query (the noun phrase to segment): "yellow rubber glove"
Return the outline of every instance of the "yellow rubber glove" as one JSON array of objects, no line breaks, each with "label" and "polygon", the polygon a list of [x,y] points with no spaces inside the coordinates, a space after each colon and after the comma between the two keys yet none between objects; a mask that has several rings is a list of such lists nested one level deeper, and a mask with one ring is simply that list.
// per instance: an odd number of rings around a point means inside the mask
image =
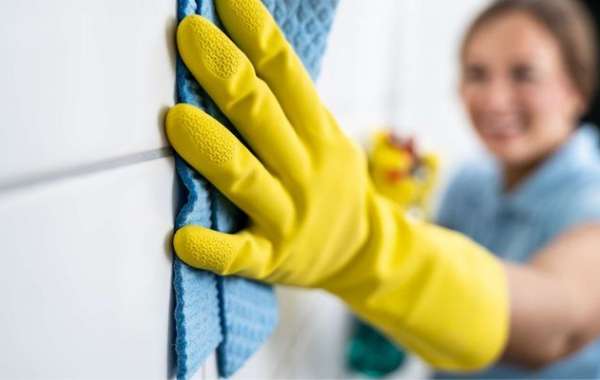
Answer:
[{"label": "yellow rubber glove", "polygon": [[233,134],[204,112],[190,105],[178,104],[167,115],[167,135],[175,150],[249,216],[249,227],[235,234],[225,234],[198,226],[187,225],[176,232],[174,242],[176,254],[189,265],[224,275],[238,275],[271,283],[326,289],[340,297],[360,316],[440,369],[453,370],[473,370],[488,365],[502,352],[507,333],[507,287],[502,266],[486,251],[460,235],[430,225],[408,221],[399,207],[376,193],[370,181],[365,154],[342,133],[335,120],[322,104],[308,74],[268,12],[259,0],[217,0],[216,5],[221,19],[234,42],[207,20],[191,15],[180,23],[177,33],[178,48],[187,67],[241,134],[252,150],[245,147]]}]

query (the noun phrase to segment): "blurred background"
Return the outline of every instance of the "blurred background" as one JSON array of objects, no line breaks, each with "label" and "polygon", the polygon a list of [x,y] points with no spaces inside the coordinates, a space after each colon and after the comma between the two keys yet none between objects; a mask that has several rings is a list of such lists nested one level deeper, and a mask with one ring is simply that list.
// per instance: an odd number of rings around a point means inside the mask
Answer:
[{"label": "blurred background", "polygon": [[363,140],[368,137],[369,130],[379,125],[391,125],[401,134],[413,135],[426,146],[436,150],[444,157],[445,165],[450,169],[458,161],[472,153],[477,147],[459,101],[457,88],[459,75],[458,50],[463,33],[474,16],[487,4],[488,0],[464,0],[450,4],[428,1],[410,0],[406,1],[378,0],[368,4],[358,1],[341,1],[331,33],[318,85],[324,100],[350,135]]}]

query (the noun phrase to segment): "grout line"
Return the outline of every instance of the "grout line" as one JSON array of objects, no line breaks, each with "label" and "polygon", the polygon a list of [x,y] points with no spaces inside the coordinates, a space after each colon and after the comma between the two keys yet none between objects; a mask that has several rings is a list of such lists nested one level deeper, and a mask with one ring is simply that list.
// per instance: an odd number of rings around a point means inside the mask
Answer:
[{"label": "grout line", "polygon": [[12,179],[0,181],[0,193],[7,192],[71,178],[87,174],[95,173],[117,168],[128,166],[161,158],[171,156],[173,152],[172,148],[168,147],[161,148],[140,152],[83,165],[34,174],[30,174]]}]

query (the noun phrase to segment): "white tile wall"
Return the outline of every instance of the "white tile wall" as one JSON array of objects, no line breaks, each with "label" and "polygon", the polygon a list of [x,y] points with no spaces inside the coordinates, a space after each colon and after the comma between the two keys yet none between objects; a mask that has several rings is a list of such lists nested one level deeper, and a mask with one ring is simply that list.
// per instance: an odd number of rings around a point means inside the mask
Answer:
[{"label": "white tile wall", "polygon": [[48,172],[161,147],[166,145],[161,128],[165,108],[173,103],[175,0],[98,1],[58,0],[0,1],[0,104],[2,108],[2,124],[0,128],[0,184]]},{"label": "white tile wall", "polygon": [[10,379],[87,378],[159,379],[167,377],[169,351],[171,278],[170,239],[172,226],[174,182],[172,159],[165,158],[136,165],[0,195],[0,233],[3,251],[0,269],[0,378]]}]

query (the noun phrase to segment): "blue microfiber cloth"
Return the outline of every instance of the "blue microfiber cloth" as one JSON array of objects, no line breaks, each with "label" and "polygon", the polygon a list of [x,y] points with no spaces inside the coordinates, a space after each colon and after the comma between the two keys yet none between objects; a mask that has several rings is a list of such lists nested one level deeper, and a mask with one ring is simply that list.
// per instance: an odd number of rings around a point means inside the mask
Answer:
[{"label": "blue microfiber cloth", "polygon": [[[219,376],[230,377],[262,344],[271,333],[277,323],[277,304],[272,288],[256,282],[234,277],[225,278],[192,268],[175,258],[173,281],[175,296],[174,316],[176,337],[175,342],[177,377],[182,380],[191,377],[204,360],[217,348]],[[263,0],[314,79],[318,75],[326,41],[338,0]],[[243,226],[244,216],[224,197],[180,158],[176,155],[176,169],[185,195],[175,222],[176,228],[189,224],[196,224],[227,232],[235,231]],[[198,106],[227,126],[232,127],[212,101],[196,82],[178,56],[177,63],[177,102],[184,102]],[[199,14],[213,21],[220,26],[212,0],[178,0],[178,20],[190,14]]]}]

